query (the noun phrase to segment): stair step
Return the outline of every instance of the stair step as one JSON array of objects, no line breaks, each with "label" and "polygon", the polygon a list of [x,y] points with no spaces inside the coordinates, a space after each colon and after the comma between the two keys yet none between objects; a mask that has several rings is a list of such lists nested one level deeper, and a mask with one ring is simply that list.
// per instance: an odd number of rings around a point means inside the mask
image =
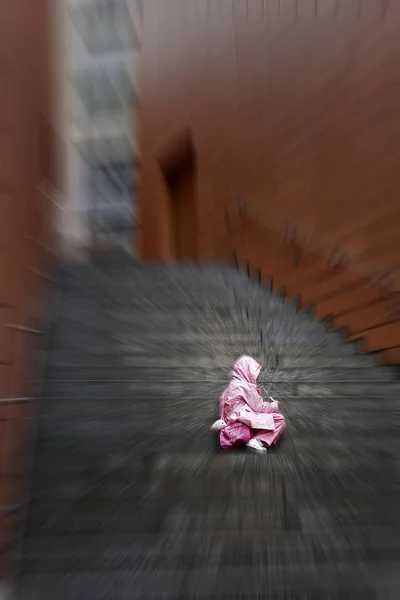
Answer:
[{"label": "stair step", "polygon": [[[363,566],[358,562],[336,563],[334,570],[331,566],[312,567],[294,566],[288,563],[280,568],[263,568],[261,564],[251,569],[244,566],[226,567],[179,569],[166,568],[133,572],[129,569],[107,571],[101,570],[88,573],[50,574],[46,573],[34,575],[24,578],[20,596],[22,600],[42,600],[49,588],[57,598],[72,600],[92,599],[145,600],[185,600],[192,597],[201,600],[234,599],[253,600],[260,597],[259,593],[260,589],[265,590],[271,600],[282,598],[283,593],[295,600],[300,600],[306,592],[309,600],[327,600],[333,597],[339,598],[351,594],[352,600],[371,600],[377,597],[374,584],[384,568],[374,563]],[[384,564],[386,571],[396,574],[394,567],[389,562]]]},{"label": "stair step", "polygon": [[[288,430],[278,449],[269,451],[268,457],[257,457],[245,451],[225,452],[206,451],[206,446],[194,452],[182,447],[164,449],[157,443],[157,452],[142,447],[143,436],[133,435],[125,441],[123,449],[116,436],[102,443],[92,435],[90,440],[77,435],[44,441],[38,452],[39,462],[35,477],[38,484],[32,498],[37,502],[74,502],[82,498],[88,501],[144,502],[159,501],[164,498],[166,502],[194,502],[207,499],[217,505],[221,501],[239,502],[242,498],[264,499],[278,490],[293,498],[344,498],[375,497],[376,501],[385,496],[396,496],[400,490],[400,480],[397,462],[400,442],[391,440],[384,451],[374,438],[368,443],[368,452],[361,448],[359,439],[345,438],[339,443],[330,438],[293,437]],[[310,449],[310,438],[314,443]]]},{"label": "stair step", "polygon": [[74,535],[78,533],[95,534],[129,534],[133,535],[178,533],[184,531],[187,535],[205,532],[220,532],[236,530],[239,535],[248,535],[254,532],[268,534],[269,531],[282,531],[306,527],[309,534],[315,533],[326,534],[340,527],[392,527],[400,528],[400,507],[397,497],[375,498],[344,498],[341,504],[334,498],[319,498],[314,501],[310,498],[298,498],[294,501],[284,501],[282,495],[269,494],[264,505],[253,498],[240,498],[240,502],[235,503],[227,499],[218,503],[209,502],[209,499],[183,502],[175,501],[172,507],[165,501],[135,503],[131,501],[123,502],[100,502],[97,498],[94,503],[84,499],[75,501],[72,506],[68,503],[32,503],[30,509],[30,525],[28,535],[41,534],[69,534]]},{"label": "stair step", "polygon": [[[226,384],[226,380],[191,378],[180,380],[171,376],[162,380],[152,381],[148,377],[134,381],[47,381],[45,387],[45,394],[47,398],[79,398],[83,401],[88,401],[92,398],[133,398],[148,395],[149,399],[156,397],[170,399],[181,397],[187,398],[188,402],[203,401],[210,398],[219,398]],[[339,396],[382,397],[399,395],[400,389],[400,382],[390,381],[376,381],[363,382],[358,380],[354,382],[343,381],[339,382],[313,381],[305,382],[293,380],[285,381],[269,381],[261,385],[264,395],[272,395],[278,398],[292,397],[316,397],[320,399],[331,396],[335,397]]]},{"label": "stair step", "polygon": [[[208,429],[211,418],[197,422],[191,418],[184,429],[184,419],[166,431],[165,423],[159,422],[154,424],[149,416],[129,422],[129,413],[121,414],[109,413],[105,411],[95,415],[84,413],[79,421],[77,417],[66,424],[64,418],[52,416],[42,419],[41,428],[43,439],[53,443],[59,438],[60,442],[70,437],[76,438],[77,442],[86,436],[89,441],[98,436],[109,437],[108,443],[115,444],[117,440],[126,445],[134,435],[139,449],[143,452],[150,452],[156,443],[158,451],[178,451],[184,446],[191,452],[204,451],[208,448],[212,454],[215,450],[215,442],[211,439]],[[312,421],[303,415],[297,413],[286,407],[284,411],[287,422],[284,445],[289,448],[285,455],[286,461],[289,451],[296,452],[295,447],[298,441],[305,438],[321,442],[325,439],[335,436],[353,436],[361,444],[366,436],[381,435],[395,436],[397,432],[393,419],[399,420],[398,414],[377,419],[376,412],[362,413],[362,420],[355,422],[341,421],[337,415],[327,418],[324,414],[316,416]],[[161,418],[170,411],[159,410]],[[151,436],[145,432],[150,430],[149,423],[151,423]]]},{"label": "stair step", "polygon": [[[190,368],[213,369],[217,367],[224,369],[224,377],[228,376],[238,355],[236,347],[227,348],[213,347],[213,352],[208,357],[205,352],[206,346],[198,347],[190,346],[186,351],[171,353],[171,349],[167,348],[163,354],[155,354],[155,351],[147,350],[140,353],[128,353],[124,355],[120,351],[104,354],[85,353],[81,351],[52,354],[48,367],[49,378],[53,379],[61,373],[65,372],[86,370],[121,369],[156,367],[158,365],[164,368]],[[273,368],[277,364],[283,371],[303,368],[305,373],[319,368],[334,371],[340,369],[348,370],[353,369],[362,374],[367,368],[378,368],[377,363],[373,357],[326,357],[322,356],[312,357],[293,356],[283,357],[277,353],[265,351],[261,352],[259,347],[255,346],[249,353],[265,368]],[[387,376],[391,377],[394,373],[389,371]]]},{"label": "stair step", "polygon": [[279,366],[286,369],[297,368],[305,368],[312,367],[324,369],[325,368],[358,368],[363,369],[369,367],[376,366],[377,362],[373,356],[342,356],[326,356],[326,353],[308,356],[309,355],[287,355],[279,356]]},{"label": "stair step", "polygon": [[335,546],[331,545],[318,534],[300,532],[295,530],[271,531],[266,535],[260,532],[255,535],[243,535],[240,541],[228,531],[221,535],[215,535],[205,532],[199,545],[199,540],[194,532],[184,539],[179,535],[167,535],[160,541],[153,535],[140,536],[133,542],[129,535],[115,535],[86,537],[82,535],[68,536],[58,536],[58,553],[52,549],[53,537],[44,535],[40,539],[28,540],[26,566],[35,572],[41,572],[45,563],[49,572],[86,572],[96,570],[130,568],[137,570],[146,568],[153,569],[171,567],[186,569],[201,565],[211,568],[216,564],[226,567],[239,565],[244,563],[249,567],[260,565],[281,565],[290,560],[298,564],[306,565],[306,561],[322,565],[329,562],[356,559],[359,553],[373,561],[380,557],[385,560],[398,560],[400,528],[378,528],[366,526],[335,535]]},{"label": "stair step", "polygon": [[[208,366],[203,366],[194,360],[191,365],[186,366],[178,361],[173,366],[166,366],[163,362],[144,365],[114,366],[99,368],[82,367],[53,369],[48,371],[47,381],[123,381],[130,382],[146,380],[151,381],[183,381],[187,380],[205,382],[228,382],[232,365],[232,358],[225,360],[223,364],[217,358],[209,360]],[[354,368],[337,367],[323,368],[275,368],[267,363],[265,368],[261,373],[258,379],[259,383],[266,385],[271,382],[316,382],[331,383],[354,382],[364,383],[368,381],[379,382],[397,381],[397,372],[389,368],[380,367]]]},{"label": "stair step", "polygon": [[[396,589],[400,543],[399,382],[396,369],[377,366],[374,356],[358,356],[358,344],[344,344],[342,335],[329,333],[325,324],[313,321],[312,316],[231,269],[145,266],[121,258],[100,266],[67,267],[63,274],[61,303],[47,370],[39,422],[39,432],[20,583],[22,600],[57,598],[61,600],[129,600],[258,598],[263,596],[273,599],[386,598]],[[219,413],[219,398],[228,381],[233,363],[242,354],[251,354],[264,365],[258,382],[264,394],[278,397],[288,426],[277,447],[260,457],[244,449],[224,453],[209,428]]]}]

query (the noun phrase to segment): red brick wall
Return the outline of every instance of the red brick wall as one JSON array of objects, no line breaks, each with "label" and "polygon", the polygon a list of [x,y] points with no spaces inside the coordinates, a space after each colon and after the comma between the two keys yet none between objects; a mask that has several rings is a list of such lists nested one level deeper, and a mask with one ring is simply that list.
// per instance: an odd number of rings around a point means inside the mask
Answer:
[{"label": "red brick wall", "polygon": [[[309,225],[347,247],[366,253],[385,267],[400,271],[400,244],[399,240],[400,134],[398,63],[400,56],[400,3],[390,0],[149,0],[145,5],[142,39],[142,193],[141,197],[142,253],[145,259],[164,259],[168,245],[168,195],[157,157],[184,131],[190,129],[197,156],[197,196],[199,255],[204,259],[224,259],[240,247],[243,259],[274,277],[280,286],[288,283],[292,294],[303,292],[303,304],[316,306],[318,316],[326,316],[326,310],[348,315],[346,324],[352,323],[354,309],[383,300],[381,291],[340,270],[334,272],[318,255],[305,251],[294,269],[292,249],[268,230],[268,210],[272,207],[294,222]],[[248,222],[241,234],[226,235],[225,207],[233,207],[233,186],[266,210],[262,230]],[[375,331],[368,349],[389,348],[394,342],[386,324],[381,333]],[[354,290],[355,302],[340,298],[342,291]],[[334,276],[334,280],[320,289],[321,280]]]},{"label": "red brick wall", "polygon": [[44,275],[48,272],[54,241],[51,234],[51,221],[54,207],[47,197],[40,193],[37,186],[45,179],[56,186],[58,174],[54,158],[57,154],[58,140],[50,125],[53,118],[51,64],[53,49],[50,42],[49,15],[50,0],[36,0],[32,3],[21,0],[3,0],[0,4],[0,258],[0,508],[5,515],[0,514],[0,577],[10,573],[9,552],[16,513],[7,510],[19,502],[26,460],[24,453],[28,422],[26,418],[33,414],[35,403],[18,401],[34,394],[33,350],[37,347],[38,337],[28,330],[42,327],[39,311],[43,301]]}]

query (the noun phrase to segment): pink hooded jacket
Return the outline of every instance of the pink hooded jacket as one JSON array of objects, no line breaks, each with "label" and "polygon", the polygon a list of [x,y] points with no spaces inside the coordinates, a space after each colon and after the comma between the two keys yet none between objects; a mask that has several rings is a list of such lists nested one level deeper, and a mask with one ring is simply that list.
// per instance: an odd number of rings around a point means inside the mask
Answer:
[{"label": "pink hooded jacket", "polygon": [[273,414],[278,412],[278,403],[274,401],[272,402],[264,402],[256,383],[261,367],[254,359],[248,356],[243,356],[237,360],[234,366],[232,374],[232,379],[228,387],[224,391],[220,399],[220,407],[221,417],[228,425],[236,422],[240,422],[254,429],[267,430],[275,430]]}]

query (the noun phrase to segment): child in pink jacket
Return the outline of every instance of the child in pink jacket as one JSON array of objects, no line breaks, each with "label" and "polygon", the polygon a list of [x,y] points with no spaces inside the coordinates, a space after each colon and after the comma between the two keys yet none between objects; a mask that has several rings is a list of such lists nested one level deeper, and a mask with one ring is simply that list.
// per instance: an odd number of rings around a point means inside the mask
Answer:
[{"label": "child in pink jacket", "polygon": [[279,403],[271,398],[272,402],[264,402],[256,383],[261,367],[255,360],[248,356],[243,356],[236,361],[233,369],[231,382],[221,395],[220,402],[220,409],[221,419],[214,423],[211,429],[220,432],[220,444],[222,448],[228,448],[246,443],[247,447],[254,451],[263,453],[267,451],[266,448],[277,442],[286,425],[285,418],[278,411]]}]

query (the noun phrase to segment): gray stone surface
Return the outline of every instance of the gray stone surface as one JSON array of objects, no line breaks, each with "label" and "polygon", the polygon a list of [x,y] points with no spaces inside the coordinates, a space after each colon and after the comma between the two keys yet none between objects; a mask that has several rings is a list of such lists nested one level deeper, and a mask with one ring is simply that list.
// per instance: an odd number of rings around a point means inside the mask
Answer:
[{"label": "gray stone surface", "polygon": [[[231,269],[145,267],[133,261],[121,260],[116,263],[65,268],[62,296],[46,380],[19,592],[21,600],[153,600],[219,599],[400,599],[400,436],[400,384],[396,369],[379,367],[372,356],[357,355],[357,345],[342,343],[340,335],[328,333],[326,327],[281,298]],[[289,424],[280,445],[261,458],[242,451],[223,454],[207,429],[218,414],[218,397],[226,384],[234,360],[242,353],[251,354],[265,366],[259,379],[262,389],[282,400],[281,408]]]}]

